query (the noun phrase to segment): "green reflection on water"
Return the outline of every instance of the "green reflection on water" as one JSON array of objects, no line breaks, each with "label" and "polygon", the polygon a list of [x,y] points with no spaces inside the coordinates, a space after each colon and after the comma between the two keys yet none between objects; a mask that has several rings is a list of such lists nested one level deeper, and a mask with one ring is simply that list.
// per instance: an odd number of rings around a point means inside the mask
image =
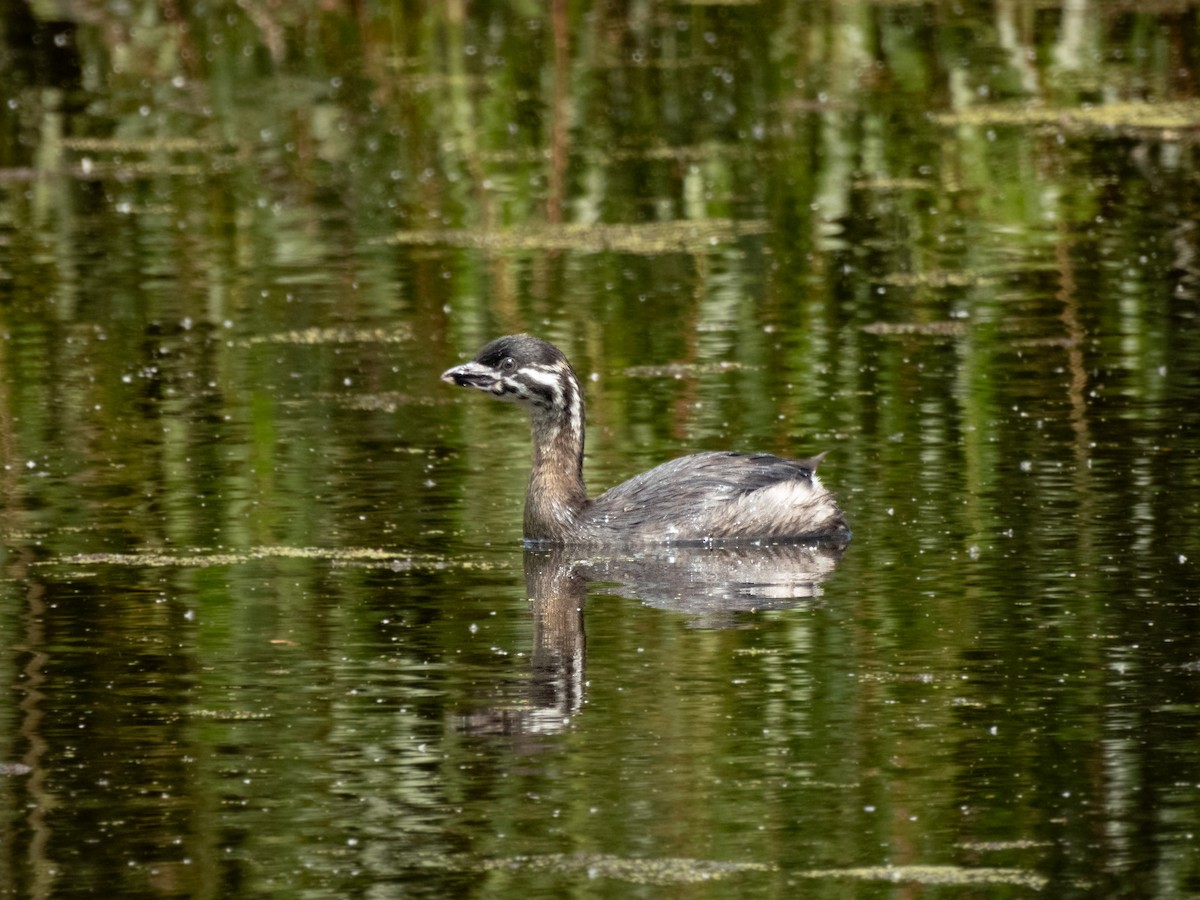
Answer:
[{"label": "green reflection on water", "polygon": [[[200,7],[8,4],[0,15],[0,659],[0,886],[31,897],[115,889],[124,896],[628,892],[656,872],[680,891],[791,893],[815,878],[891,895],[894,881],[985,891],[1187,896],[1197,878],[1196,562],[1200,557],[1195,106],[1196,6],[876,3],[373,4]],[[514,409],[459,401],[436,375],[498,333],[533,330],[564,347],[587,383],[590,481],[597,490],[682,451],[736,447],[799,455],[832,449],[822,473],[849,509],[855,541],[832,565],[607,559],[537,571],[518,550],[529,435]]]}]

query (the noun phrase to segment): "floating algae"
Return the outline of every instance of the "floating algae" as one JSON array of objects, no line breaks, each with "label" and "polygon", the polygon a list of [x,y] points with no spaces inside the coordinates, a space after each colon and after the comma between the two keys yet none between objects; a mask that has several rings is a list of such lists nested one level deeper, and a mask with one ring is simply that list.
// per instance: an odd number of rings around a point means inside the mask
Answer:
[{"label": "floating algae", "polygon": [[767,864],[683,858],[629,858],[609,854],[580,852],[576,853],[558,853],[475,859],[468,857],[431,856],[420,860],[427,867],[463,871],[527,871],[583,874],[590,878],[610,878],[635,884],[654,885],[668,885],[709,882],[742,873],[775,871],[775,867]]},{"label": "floating algae", "polygon": [[1033,104],[1017,105],[982,105],[939,115],[935,118],[940,124],[951,126],[1009,126],[1054,127],[1067,131],[1087,132],[1099,130],[1126,133],[1158,132],[1165,137],[1175,137],[1181,132],[1200,128],[1200,100],[1162,103],[1147,103],[1127,102],[1078,107],[1047,107]]},{"label": "floating algae", "polygon": [[686,363],[634,366],[625,369],[625,374],[631,377],[644,378],[681,378],[694,375],[730,372],[746,368],[743,364],[735,361],[718,361],[710,363]]},{"label": "floating algae", "polygon": [[993,276],[967,271],[932,270],[921,272],[893,272],[880,279],[885,284],[904,287],[915,287],[938,288],[986,286],[997,284],[997,279]]},{"label": "floating algae", "polygon": [[142,138],[114,137],[87,137],[65,138],[62,143],[65,148],[78,152],[125,154],[180,153],[210,153],[225,149],[229,149],[229,145],[216,141],[181,136],[167,137],[154,137]]},{"label": "floating algae", "polygon": [[958,337],[967,334],[967,325],[960,321],[934,321],[932,322],[876,322],[863,326],[862,330],[869,334],[893,336],[900,335],[912,335],[938,337]]},{"label": "floating algae", "polygon": [[175,554],[153,551],[134,553],[93,553],[77,554],[39,562],[34,565],[107,565],[152,568],[164,567],[203,568],[240,565],[271,559],[303,559],[332,561],[335,565],[392,569],[396,571],[423,570],[439,570],[449,568],[488,568],[491,564],[481,561],[451,561],[443,557],[427,554],[405,554],[378,548],[315,548],[276,546],[265,546],[234,552]]},{"label": "floating algae", "polygon": [[239,342],[239,346],[250,346],[262,344],[325,345],[335,345],[357,343],[398,343],[408,341],[413,337],[409,328],[359,328],[325,327],[290,331],[254,336]]},{"label": "floating algae", "polygon": [[436,229],[401,231],[386,240],[391,244],[421,246],[442,246],[503,251],[560,250],[587,253],[616,252],[636,254],[655,254],[672,252],[693,253],[704,252],[722,244],[729,244],[744,236],[762,234],[769,230],[768,223],[760,220],[737,221],[726,219],[685,220],[623,224],[571,224],[563,225],[535,224],[495,230],[481,229]]},{"label": "floating algae", "polygon": [[864,881],[877,881],[898,882],[932,885],[1014,885],[1040,890],[1047,884],[1047,878],[1027,870],[1012,868],[969,867],[933,865],[903,865],[899,866],[871,866],[840,869],[824,869],[803,871],[796,874],[809,879],[850,879]]},{"label": "floating algae", "polygon": [[[772,864],[683,858],[631,858],[608,854],[579,852],[567,854],[559,853],[476,859],[464,856],[429,855],[420,859],[418,864],[431,868],[464,871],[527,871],[586,874],[587,878],[609,878],[636,884],[666,885],[708,882],[742,874],[778,872],[780,868]],[[1015,868],[909,865],[803,870],[795,872],[796,876],[807,879],[846,879],[934,885],[1013,885],[1040,890],[1046,885],[1048,879],[1029,871]]]}]

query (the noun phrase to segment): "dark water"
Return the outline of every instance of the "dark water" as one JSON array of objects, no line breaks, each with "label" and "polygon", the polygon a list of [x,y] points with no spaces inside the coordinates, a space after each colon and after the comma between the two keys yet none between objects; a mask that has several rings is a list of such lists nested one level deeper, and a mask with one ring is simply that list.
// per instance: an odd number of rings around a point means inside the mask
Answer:
[{"label": "dark water", "polygon": [[[0,29],[0,895],[40,897],[651,896],[1193,896],[1200,891],[1200,173],[1197,5],[788,3],[218,5],[121,7],[3,5]],[[741,448],[804,456],[830,449],[821,475],[843,500],[855,537],[843,554],[800,548],[573,555],[522,551],[519,526],[530,449],[519,411],[440,384],[438,374],[496,335],[521,329],[558,342],[587,382],[589,479],[595,490],[692,449]]]}]

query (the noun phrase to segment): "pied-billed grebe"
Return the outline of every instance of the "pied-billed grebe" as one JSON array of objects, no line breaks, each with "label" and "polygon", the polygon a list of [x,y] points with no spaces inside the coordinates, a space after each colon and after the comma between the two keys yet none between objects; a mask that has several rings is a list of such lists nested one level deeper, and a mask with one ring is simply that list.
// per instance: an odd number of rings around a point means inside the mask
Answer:
[{"label": "pied-billed grebe", "polygon": [[697,542],[754,539],[848,538],[846,520],[832,495],[814,473],[824,454],[803,461],[762,454],[708,451],[666,462],[589,500],[582,473],[584,446],[584,408],[581,386],[567,358],[555,346],[526,334],[501,337],[486,345],[473,361],[451,368],[441,375],[444,382],[472,388],[527,407],[531,418],[533,458],[525,505],[524,533],[527,543],[590,544]]}]

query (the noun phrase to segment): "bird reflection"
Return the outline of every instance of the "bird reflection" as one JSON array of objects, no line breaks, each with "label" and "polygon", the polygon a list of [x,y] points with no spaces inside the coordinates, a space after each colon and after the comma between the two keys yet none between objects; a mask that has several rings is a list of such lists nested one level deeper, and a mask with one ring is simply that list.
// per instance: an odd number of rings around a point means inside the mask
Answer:
[{"label": "bird reflection", "polygon": [[564,732],[584,703],[586,649],[584,609],[589,584],[599,583],[598,592],[638,599],[647,606],[688,615],[690,626],[708,628],[736,627],[748,612],[790,609],[821,597],[823,581],[833,572],[846,548],[844,541],[713,547],[641,547],[624,551],[590,551],[578,548],[526,549],[525,576],[533,623],[532,663],[524,703],[515,708],[478,710],[459,722],[464,732],[475,734],[546,735]]},{"label": "bird reflection", "polygon": [[756,545],[657,547],[630,553],[591,556],[578,562],[590,581],[611,582],[616,585],[604,589],[605,593],[640,599],[646,606],[686,614],[694,627],[721,628],[737,626],[741,613],[786,609],[821,596],[823,580],[834,570],[847,546],[844,542],[799,542]]}]

